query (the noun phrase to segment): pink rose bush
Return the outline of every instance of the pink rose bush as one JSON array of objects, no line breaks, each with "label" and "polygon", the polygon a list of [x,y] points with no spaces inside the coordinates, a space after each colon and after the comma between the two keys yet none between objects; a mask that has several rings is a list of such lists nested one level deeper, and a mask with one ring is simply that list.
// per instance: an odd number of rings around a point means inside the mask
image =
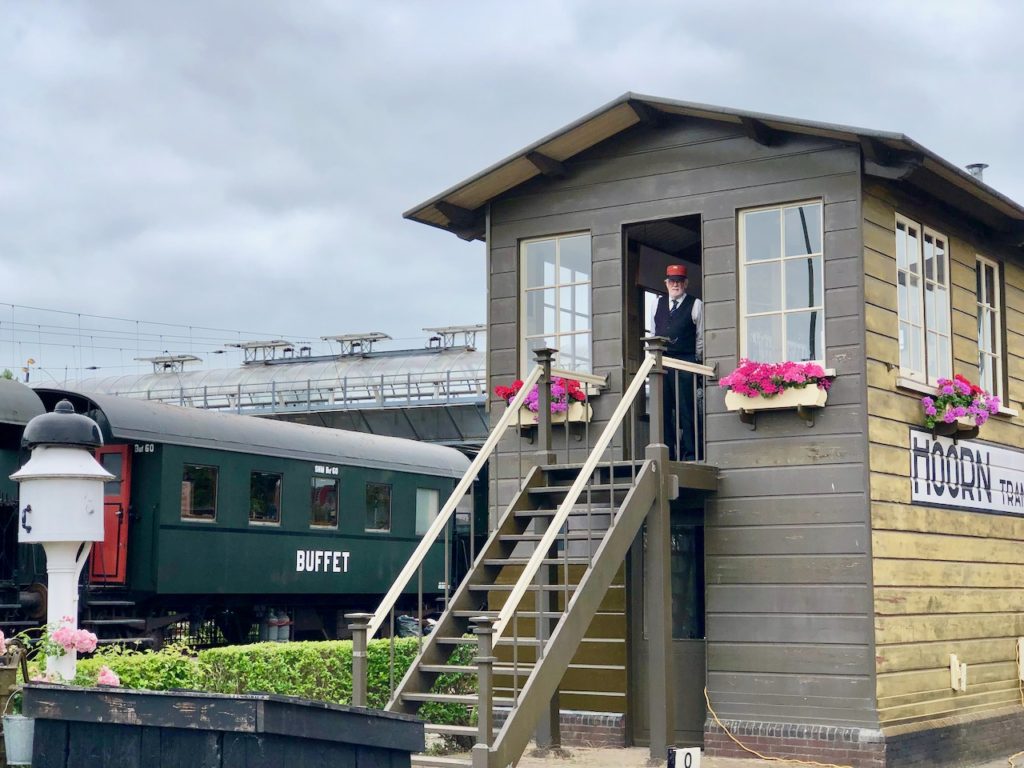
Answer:
[{"label": "pink rose bush", "polygon": [[823,368],[815,363],[803,362],[762,363],[744,359],[740,360],[738,367],[730,374],[720,379],[719,386],[749,397],[771,397],[789,389],[813,386],[826,390],[830,388],[832,381]]},{"label": "pink rose bush", "polygon": [[106,686],[120,686],[120,680],[117,674],[111,670],[108,666],[104,665],[100,667],[100,668],[97,678],[97,685]]},{"label": "pink rose bush", "polygon": [[72,651],[87,653],[94,651],[97,646],[97,636],[85,629],[73,629],[71,617],[65,616],[57,625],[48,625],[40,640],[41,653],[46,656],[60,657]]},{"label": "pink rose bush", "polygon": [[972,417],[977,426],[982,426],[991,415],[998,413],[1001,403],[1000,398],[988,393],[958,373],[953,379],[939,379],[935,395],[922,398],[921,402],[925,417],[925,425],[932,430],[938,422],[953,423],[959,418]]}]

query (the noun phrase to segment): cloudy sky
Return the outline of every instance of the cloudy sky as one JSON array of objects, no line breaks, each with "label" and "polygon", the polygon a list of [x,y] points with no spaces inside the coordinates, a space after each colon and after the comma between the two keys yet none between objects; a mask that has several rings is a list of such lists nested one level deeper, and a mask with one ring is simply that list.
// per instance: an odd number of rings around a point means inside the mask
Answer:
[{"label": "cloudy sky", "polygon": [[[200,351],[200,339],[230,341],[232,332],[297,339],[376,329],[420,346],[424,327],[484,320],[484,247],[400,218],[404,210],[626,91],[906,133],[955,163],[988,162],[987,182],[1023,202],[1024,59],[1018,52],[1024,5],[1016,0],[936,0],[841,3],[728,0],[623,3],[605,0],[488,2],[185,0],[158,3],[133,0],[0,0],[0,368],[20,366],[29,355],[52,367],[97,365],[112,372],[132,357],[124,327],[166,328],[168,338],[137,342],[138,351]],[[77,324],[91,339],[75,349],[55,345],[51,326]],[[95,315],[128,319],[103,343],[104,322]],[[63,310],[69,315],[35,312],[27,306]]]}]

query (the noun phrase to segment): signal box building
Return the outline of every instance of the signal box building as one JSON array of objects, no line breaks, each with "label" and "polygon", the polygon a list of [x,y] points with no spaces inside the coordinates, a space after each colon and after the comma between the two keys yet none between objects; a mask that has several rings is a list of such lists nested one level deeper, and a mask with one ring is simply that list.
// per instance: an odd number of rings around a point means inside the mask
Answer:
[{"label": "signal box building", "polygon": [[[1024,633],[1024,311],[1024,207],[904,135],[626,94],[407,212],[406,217],[485,244],[488,269],[488,388],[526,377],[538,348],[558,349],[554,367],[599,377],[587,424],[553,425],[555,463],[582,462],[646,357],[647,317],[671,263],[687,266],[690,292],[703,300],[703,361],[722,378],[746,358],[770,362],[815,361],[835,376],[823,407],[730,410],[713,376],[703,386],[697,460],[666,463],[680,491],[671,504],[671,558],[670,744],[702,744],[709,755],[746,755],[722,731],[765,754],[860,766],[951,763],[1024,749],[1020,643]],[[663,611],[645,598],[644,532],[620,564],[608,594],[559,686],[563,737],[575,733],[630,744],[658,743],[665,727],[650,710],[651,625]],[[921,399],[957,373],[1001,398],[1002,408],[975,432],[926,428]],[[491,504],[499,511],[515,499],[532,464],[537,432],[523,427],[504,436],[491,463]],[[652,422],[641,417],[611,453],[624,457]],[[491,395],[491,424],[504,414],[505,400]]]}]

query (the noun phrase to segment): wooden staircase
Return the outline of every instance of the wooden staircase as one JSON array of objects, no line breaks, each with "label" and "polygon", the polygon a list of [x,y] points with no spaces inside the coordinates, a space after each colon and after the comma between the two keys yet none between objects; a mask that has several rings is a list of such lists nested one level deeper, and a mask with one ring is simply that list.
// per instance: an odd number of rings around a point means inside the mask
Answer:
[{"label": "wooden staircase", "polygon": [[[533,468],[504,515],[425,644],[421,654],[398,685],[387,710],[416,714],[425,703],[459,704],[472,708],[479,704],[478,695],[457,695],[432,692],[441,675],[477,675],[477,666],[449,663],[453,652],[460,645],[478,645],[473,625],[494,626],[493,704],[504,723],[493,731],[486,756],[477,745],[472,759],[414,756],[413,765],[432,766],[474,765],[505,766],[516,762],[533,734],[539,715],[546,711],[644,519],[657,497],[659,477],[653,461],[602,463],[596,467],[540,563],[540,570],[513,611],[507,610],[509,597],[515,597],[516,584],[578,477],[583,465],[561,465]],[[455,736],[478,736],[478,727],[427,723],[427,733]],[[503,608],[508,619],[502,622]]]}]

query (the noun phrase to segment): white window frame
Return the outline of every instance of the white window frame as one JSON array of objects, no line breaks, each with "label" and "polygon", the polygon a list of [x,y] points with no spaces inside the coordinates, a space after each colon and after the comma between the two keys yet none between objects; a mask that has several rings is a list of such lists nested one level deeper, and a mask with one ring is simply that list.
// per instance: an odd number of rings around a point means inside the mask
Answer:
[{"label": "white window frame", "polygon": [[[822,314],[822,347],[820,351],[820,357],[813,361],[806,361],[824,365],[827,346],[826,330],[824,326],[825,318],[825,283],[824,279],[825,259],[824,199],[809,199],[795,202],[747,208],[738,211],[738,246],[739,318],[739,341],[740,357],[748,357],[747,348],[747,286],[746,269],[747,265],[746,216],[753,213],[775,210],[780,211],[780,255],[778,259],[753,261],[749,264],[767,264],[776,262],[780,264],[780,286],[783,293],[779,311],[755,313],[751,316],[771,316],[778,315],[782,317],[782,349],[786,350],[785,325],[786,314],[820,310]],[[785,276],[784,265],[786,260],[819,256],[821,260],[821,304],[793,309],[785,309]],[[821,245],[820,253],[786,257],[784,248],[785,218],[785,210],[815,204],[820,205]],[[786,362],[782,360],[757,362]]]},{"label": "white window frame", "polygon": [[[920,369],[904,367],[901,347],[899,361],[901,377],[930,386],[936,386],[939,378],[951,378],[953,368],[951,294],[952,255],[948,236],[903,215],[896,213],[895,218],[894,236],[898,237],[898,228],[900,224],[917,231],[918,252],[917,256],[921,271],[919,275],[919,302],[920,312],[917,317],[910,317],[908,309],[898,301],[899,273],[905,271],[900,268],[897,260],[896,284],[897,288],[897,338],[899,343],[901,324],[905,322],[921,329],[921,348]],[[924,253],[925,241],[928,237],[939,239],[944,243],[946,266],[944,283],[927,278]],[[945,292],[945,302],[939,309],[945,313],[947,333],[942,333],[928,325],[926,297],[927,284],[940,284]],[[948,354],[944,360],[939,360],[937,376],[929,376],[928,334],[945,337]]]},{"label": "white window frame", "polygon": [[[1005,402],[1003,387],[1003,372],[1004,368],[1002,342],[1003,328],[1001,270],[998,261],[976,254],[976,292],[979,357],[979,385]],[[989,312],[993,317],[994,331],[991,350],[985,349],[982,343],[981,330],[984,312]],[[994,297],[984,297],[980,294],[985,290],[984,269],[991,269],[993,274],[993,283]],[[991,382],[985,378],[983,363],[987,357],[991,365]]]},{"label": "white window frame", "polygon": [[[529,339],[535,338],[555,336],[555,347],[561,349],[561,340],[577,335],[589,335],[590,339],[589,357],[591,366],[582,372],[591,373],[594,364],[593,353],[594,346],[593,335],[594,330],[593,293],[593,244],[591,231],[575,231],[521,240],[519,244],[520,328],[519,338],[520,348],[520,371],[524,376],[536,363],[531,357],[529,349]],[[589,280],[566,283],[558,282],[558,270],[556,265],[556,282],[550,285],[526,287],[526,251],[529,244],[554,240],[557,260],[560,249],[560,240],[583,236],[590,237],[590,265]],[[588,330],[560,332],[559,324],[561,316],[561,289],[567,287],[578,287],[584,285],[588,286],[589,298]],[[529,293],[554,289],[555,303],[554,311],[556,326],[553,334],[527,334],[527,297]],[[572,370],[570,360],[555,357],[555,366],[565,370]]]}]

